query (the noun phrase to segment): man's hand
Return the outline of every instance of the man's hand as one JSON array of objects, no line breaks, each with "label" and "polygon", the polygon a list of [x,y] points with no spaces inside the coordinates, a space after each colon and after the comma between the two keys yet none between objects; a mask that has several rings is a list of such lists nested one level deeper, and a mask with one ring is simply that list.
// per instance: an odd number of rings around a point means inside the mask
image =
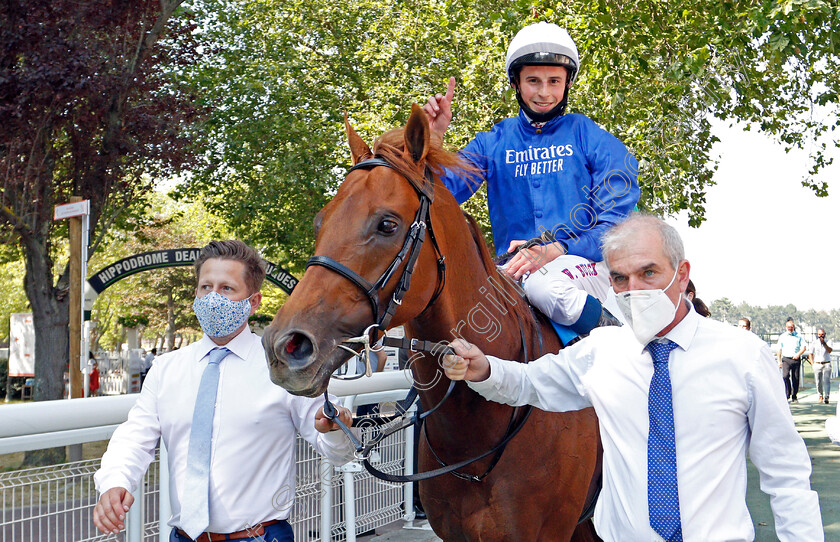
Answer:
[{"label": "man's hand", "polygon": [[[327,433],[331,431],[340,429],[338,424],[326,417],[322,407],[317,412],[315,416],[315,426],[316,430],[322,433]],[[353,422],[350,410],[344,407],[338,405],[334,405],[339,414],[339,418],[347,427],[351,427]]]},{"label": "man's hand", "polygon": [[451,105],[453,100],[456,81],[454,77],[450,77],[448,87],[445,95],[439,93],[429,98],[423,109],[428,118],[431,130],[437,134],[442,139],[451,121],[452,115]]},{"label": "man's hand", "polygon": [[101,496],[93,511],[93,517],[94,523],[100,531],[107,534],[110,533],[116,534],[125,529],[125,515],[135,500],[133,496],[126,488],[116,487],[104,492]]},{"label": "man's hand", "polygon": [[[565,251],[560,243],[555,242],[544,245],[536,245],[530,248],[520,251],[510,259],[502,269],[516,281],[526,273],[530,273],[539,269],[548,263],[565,254]],[[509,252],[526,243],[526,241],[518,240],[513,240],[508,247]]]},{"label": "man's hand", "polygon": [[486,380],[490,375],[490,367],[489,362],[484,354],[475,346],[461,339],[457,339],[450,344],[456,355],[448,354],[443,358],[443,366],[446,376],[452,380],[465,380],[476,382]]}]

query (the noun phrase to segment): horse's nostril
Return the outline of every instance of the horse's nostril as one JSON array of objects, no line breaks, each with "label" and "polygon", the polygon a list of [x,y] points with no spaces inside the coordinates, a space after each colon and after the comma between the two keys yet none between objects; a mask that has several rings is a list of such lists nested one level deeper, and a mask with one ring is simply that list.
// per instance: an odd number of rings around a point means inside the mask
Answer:
[{"label": "horse's nostril", "polygon": [[305,334],[295,332],[286,341],[283,349],[287,355],[283,356],[290,360],[297,361],[306,360],[312,356],[314,349],[312,342]]}]

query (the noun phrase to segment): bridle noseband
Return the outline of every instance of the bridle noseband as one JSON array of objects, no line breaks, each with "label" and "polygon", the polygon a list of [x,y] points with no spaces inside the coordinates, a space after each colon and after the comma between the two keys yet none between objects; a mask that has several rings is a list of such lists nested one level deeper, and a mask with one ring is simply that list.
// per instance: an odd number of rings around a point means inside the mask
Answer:
[{"label": "bridle noseband", "polygon": [[[342,276],[351,282],[367,296],[372,308],[375,327],[384,332],[398,308],[410,286],[412,274],[426,235],[427,230],[437,255],[438,285],[424,311],[430,307],[442,292],[445,281],[445,262],[434,234],[430,214],[430,207],[434,197],[434,184],[430,170],[426,167],[425,178],[430,189],[426,191],[422,189],[423,181],[406,177],[419,196],[420,204],[401,249],[386,269],[373,284],[356,272],[329,256],[313,256],[308,261],[306,267],[316,265],[324,267]],[[380,314],[380,306],[379,293],[391,279],[395,272],[405,260],[406,265],[385,310]],[[358,162],[348,171],[348,175],[357,169],[370,170],[376,167],[387,167],[403,175],[405,174],[383,157],[375,157]],[[375,328],[372,333],[378,333]]]}]

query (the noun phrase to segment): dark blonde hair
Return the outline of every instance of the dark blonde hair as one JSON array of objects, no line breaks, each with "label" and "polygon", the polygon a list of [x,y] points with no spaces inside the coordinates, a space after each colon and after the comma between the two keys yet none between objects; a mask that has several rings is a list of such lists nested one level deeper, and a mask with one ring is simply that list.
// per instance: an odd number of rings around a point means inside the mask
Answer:
[{"label": "dark blonde hair", "polygon": [[194,269],[197,282],[198,281],[203,263],[212,258],[239,261],[245,265],[245,282],[251,294],[260,291],[266,273],[262,259],[253,248],[238,240],[225,240],[223,241],[212,241],[202,248],[199,255],[194,264]]}]

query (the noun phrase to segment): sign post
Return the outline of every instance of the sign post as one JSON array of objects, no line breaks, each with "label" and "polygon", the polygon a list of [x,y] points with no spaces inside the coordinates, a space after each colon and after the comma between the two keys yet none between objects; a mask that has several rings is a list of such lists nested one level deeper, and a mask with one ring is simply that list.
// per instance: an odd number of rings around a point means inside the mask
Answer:
[{"label": "sign post", "polygon": [[70,275],[69,308],[70,398],[79,398],[86,395],[89,383],[87,378],[82,379],[83,369],[86,378],[87,357],[83,347],[82,323],[83,319],[83,279],[86,275],[88,238],[89,234],[89,200],[83,200],[77,196],[72,196],[71,203],[56,206],[54,212],[54,220],[69,219],[70,255],[69,267]]}]

